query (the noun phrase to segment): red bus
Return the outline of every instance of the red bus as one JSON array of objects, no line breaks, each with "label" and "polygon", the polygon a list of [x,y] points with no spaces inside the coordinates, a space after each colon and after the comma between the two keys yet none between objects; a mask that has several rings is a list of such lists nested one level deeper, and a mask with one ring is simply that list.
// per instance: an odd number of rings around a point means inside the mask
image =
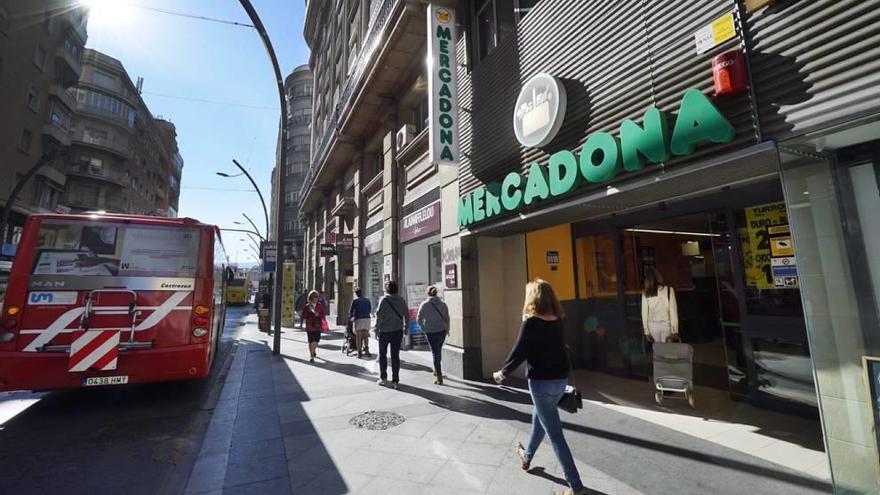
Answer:
[{"label": "red bus", "polygon": [[43,390],[205,378],[208,374],[217,351],[225,317],[225,288],[228,263],[217,227],[189,219],[93,214],[76,215],[35,215],[28,217],[18,245],[0,315],[0,390]]}]

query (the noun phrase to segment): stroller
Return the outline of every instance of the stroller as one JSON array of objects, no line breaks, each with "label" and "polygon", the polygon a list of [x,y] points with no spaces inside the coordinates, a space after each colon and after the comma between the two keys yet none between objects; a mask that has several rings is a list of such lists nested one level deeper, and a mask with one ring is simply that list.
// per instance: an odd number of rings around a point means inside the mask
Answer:
[{"label": "stroller", "polygon": [[[686,399],[691,408],[695,408],[693,378],[693,348],[690,344],[678,343],[658,343],[653,343],[653,361],[655,392],[655,400],[658,405],[662,405],[663,399],[667,398]],[[674,394],[683,394],[682,398]],[[669,395],[663,394],[670,391]]]},{"label": "stroller", "polygon": [[353,330],[353,322],[350,318],[345,329],[344,339],[341,350],[342,350],[342,353],[348,356],[353,352],[357,352],[357,343],[355,334]]}]

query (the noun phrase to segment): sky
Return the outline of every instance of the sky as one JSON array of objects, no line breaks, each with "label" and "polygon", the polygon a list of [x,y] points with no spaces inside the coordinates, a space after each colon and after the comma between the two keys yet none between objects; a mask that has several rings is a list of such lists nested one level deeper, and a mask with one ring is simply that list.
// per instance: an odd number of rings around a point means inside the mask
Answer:
[{"label": "sky", "polygon": [[[121,61],[133,81],[144,77],[142,97],[153,114],[176,124],[180,152],[184,160],[179,216],[190,217],[225,228],[246,228],[232,222],[248,223],[241,214],[247,214],[265,236],[264,214],[258,197],[246,177],[226,178],[217,176],[216,172],[239,173],[231,159],[236,159],[251,173],[269,205],[271,192],[271,173],[275,160],[279,115],[279,100],[272,68],[259,37],[254,29],[161,13],[138,6],[245,23],[251,23],[238,0],[90,0],[86,3],[96,3],[89,22],[87,47],[100,51]],[[269,34],[285,78],[296,66],[308,63],[309,51],[303,37],[304,0],[251,0]],[[242,264],[255,262],[252,243],[244,234],[225,232],[223,238],[230,261]]]}]

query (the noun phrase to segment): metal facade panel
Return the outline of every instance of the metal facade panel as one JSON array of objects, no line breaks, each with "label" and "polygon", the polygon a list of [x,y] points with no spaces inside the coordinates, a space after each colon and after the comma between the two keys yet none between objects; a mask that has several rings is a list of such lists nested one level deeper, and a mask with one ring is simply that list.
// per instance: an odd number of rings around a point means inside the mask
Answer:
[{"label": "metal facade panel", "polygon": [[880,112],[880,0],[814,0],[781,2],[749,16],[747,21],[753,78],[758,103],[761,130],[765,139],[782,140],[863,116]]},{"label": "metal facade panel", "polygon": [[[702,55],[696,55],[694,32],[735,7],[733,0],[713,0],[698,3],[663,0],[561,0],[540,2],[519,25],[516,30],[468,74],[460,69],[461,137],[464,158],[459,171],[459,191],[464,194],[487,182],[497,181],[512,170],[527,171],[532,162],[544,162],[554,151],[579,148],[589,135],[598,131],[618,133],[619,124],[626,119],[640,120],[645,110],[656,103],[662,110],[675,111],[686,89],[696,87],[708,92],[712,86],[711,57],[738,44],[738,38]],[[548,72],[563,81],[568,95],[568,106],[564,123],[556,139],[543,149],[526,149],[517,142],[513,132],[513,111],[520,87],[538,72]],[[706,146],[689,158],[755,143],[755,135],[751,104],[747,95],[715,101],[737,129],[737,141],[723,146]],[[657,170],[649,167],[647,173]]]}]

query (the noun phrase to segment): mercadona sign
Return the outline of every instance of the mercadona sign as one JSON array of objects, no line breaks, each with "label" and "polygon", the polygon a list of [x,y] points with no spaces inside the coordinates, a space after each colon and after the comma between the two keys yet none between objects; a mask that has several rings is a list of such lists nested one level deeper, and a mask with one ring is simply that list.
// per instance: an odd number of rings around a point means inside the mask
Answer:
[{"label": "mercadona sign", "polygon": [[526,178],[516,172],[511,172],[501,182],[484,185],[461,197],[459,201],[458,221],[460,229],[507,212],[512,212],[534,203],[567,194],[584,182],[603,183],[613,180],[623,170],[630,172],[642,170],[647,162],[660,163],[667,161],[673,156],[685,156],[693,153],[697,146],[706,143],[726,143],[735,139],[735,129],[702,92],[692,88],[684,94],[671,134],[668,129],[668,117],[654,106],[645,111],[642,125],[626,119],[620,126],[619,138],[605,132],[591,134],[578,152],[563,150],[552,154],[546,164],[532,163]]}]

